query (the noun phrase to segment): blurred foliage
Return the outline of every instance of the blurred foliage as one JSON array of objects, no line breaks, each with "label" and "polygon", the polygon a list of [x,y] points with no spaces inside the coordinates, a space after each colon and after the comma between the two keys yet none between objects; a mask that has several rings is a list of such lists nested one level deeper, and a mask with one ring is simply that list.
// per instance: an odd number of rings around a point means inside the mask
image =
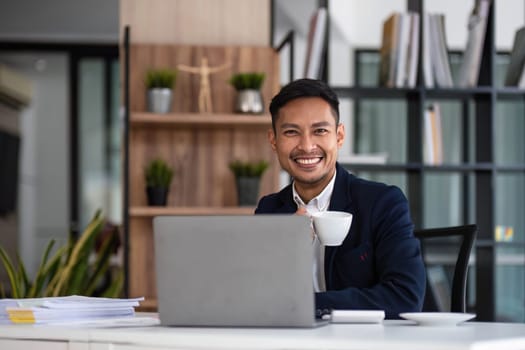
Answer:
[{"label": "blurred foliage", "polygon": [[147,71],[146,76],[145,82],[148,89],[155,88],[166,88],[173,89],[174,85],[176,81],[177,74],[177,70],[169,69],[151,69]]},{"label": "blurred foliage", "polygon": [[160,159],[155,159],[148,164],[145,169],[145,173],[146,185],[150,187],[169,188],[170,186],[173,175],[173,170],[164,160]]},{"label": "blurred foliage", "polygon": [[268,167],[269,165],[268,161],[263,160],[254,163],[250,162],[243,162],[238,160],[232,161],[234,162],[229,163],[229,167],[236,177],[260,177]]},{"label": "blurred foliage", "polygon": [[[10,258],[4,249],[0,246],[0,258],[8,276],[11,288],[10,297],[15,298],[30,298],[54,296],[79,295],[92,296],[117,297],[121,296],[124,280],[124,273],[122,267],[110,267],[111,257],[117,250],[120,243],[118,228],[114,227],[108,232],[104,232],[105,222],[99,209],[81,234],[75,239],[71,234],[66,245],[59,247],[51,255],[55,240],[51,240],[47,245],[33,281],[29,279],[26,268],[17,252],[15,260]],[[112,281],[104,285],[104,280],[110,272]],[[6,298],[4,286],[0,284],[0,295]]]},{"label": "blurred foliage", "polygon": [[229,82],[237,91],[242,90],[249,89],[260,90],[264,81],[265,73],[249,72],[251,73],[239,73],[235,74],[230,78]]}]

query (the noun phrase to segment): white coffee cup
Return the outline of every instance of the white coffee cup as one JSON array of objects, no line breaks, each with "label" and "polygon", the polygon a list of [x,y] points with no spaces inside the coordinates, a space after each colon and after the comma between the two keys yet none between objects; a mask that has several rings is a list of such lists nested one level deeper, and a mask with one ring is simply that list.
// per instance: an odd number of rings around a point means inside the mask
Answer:
[{"label": "white coffee cup", "polygon": [[318,237],[321,243],[326,246],[340,246],[348,233],[352,222],[353,216],[351,213],[339,211],[325,211],[312,214],[313,225],[315,233]]}]

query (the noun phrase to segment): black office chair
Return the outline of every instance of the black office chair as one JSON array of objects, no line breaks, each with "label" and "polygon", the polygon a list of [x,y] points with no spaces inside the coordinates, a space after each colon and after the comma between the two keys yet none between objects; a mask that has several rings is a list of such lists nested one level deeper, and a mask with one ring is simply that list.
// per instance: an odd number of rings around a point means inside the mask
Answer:
[{"label": "black office chair", "polygon": [[427,264],[427,290],[424,301],[423,311],[439,311],[466,312],[466,291],[468,264],[471,251],[475,241],[478,229],[476,225],[459,226],[427,229],[416,230],[414,233],[416,237],[420,239],[423,257],[425,261],[429,250],[438,246],[431,243],[432,239],[441,238],[441,242],[445,241],[445,251],[447,245],[454,244],[458,245],[457,239],[453,242],[448,239],[460,238],[461,242],[455,265],[453,271],[453,275],[450,296],[450,310],[444,310],[439,308],[440,304],[436,297],[436,293],[440,293],[438,289],[443,287],[431,280],[432,275],[436,274],[429,271],[431,267]]}]

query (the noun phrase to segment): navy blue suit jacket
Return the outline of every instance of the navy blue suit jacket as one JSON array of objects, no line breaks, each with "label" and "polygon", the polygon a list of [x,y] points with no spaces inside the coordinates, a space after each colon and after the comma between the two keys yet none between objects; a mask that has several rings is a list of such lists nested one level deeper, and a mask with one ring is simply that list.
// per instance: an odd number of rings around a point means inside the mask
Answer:
[{"label": "navy blue suit jacket", "polygon": [[[315,301],[317,310],[332,309],[384,309],[387,318],[399,318],[398,313],[421,311],[424,297],[426,281],[425,270],[420,251],[420,244],[413,234],[413,224],[410,217],[407,199],[399,188],[358,178],[337,164],[337,170],[334,188],[330,201],[329,210],[344,211],[354,214],[350,232],[340,247],[325,247],[325,275],[327,291],[315,294]],[[263,197],[258,204],[255,213],[295,213],[297,207],[292,197],[292,185],[288,185],[282,191]]]}]

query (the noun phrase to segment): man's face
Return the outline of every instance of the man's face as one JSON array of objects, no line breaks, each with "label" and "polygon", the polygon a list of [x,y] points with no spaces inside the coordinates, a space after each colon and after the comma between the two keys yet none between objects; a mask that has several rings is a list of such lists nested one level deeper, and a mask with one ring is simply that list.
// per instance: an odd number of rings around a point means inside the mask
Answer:
[{"label": "man's face", "polygon": [[296,98],[280,108],[275,125],[275,133],[272,129],[269,133],[269,140],[278,157],[281,167],[285,170],[294,178],[297,190],[320,191],[328,184],[335,171],[335,164],[337,159],[338,149],[342,146],[345,134],[343,124],[337,125],[330,105],[321,98],[315,97]]}]

